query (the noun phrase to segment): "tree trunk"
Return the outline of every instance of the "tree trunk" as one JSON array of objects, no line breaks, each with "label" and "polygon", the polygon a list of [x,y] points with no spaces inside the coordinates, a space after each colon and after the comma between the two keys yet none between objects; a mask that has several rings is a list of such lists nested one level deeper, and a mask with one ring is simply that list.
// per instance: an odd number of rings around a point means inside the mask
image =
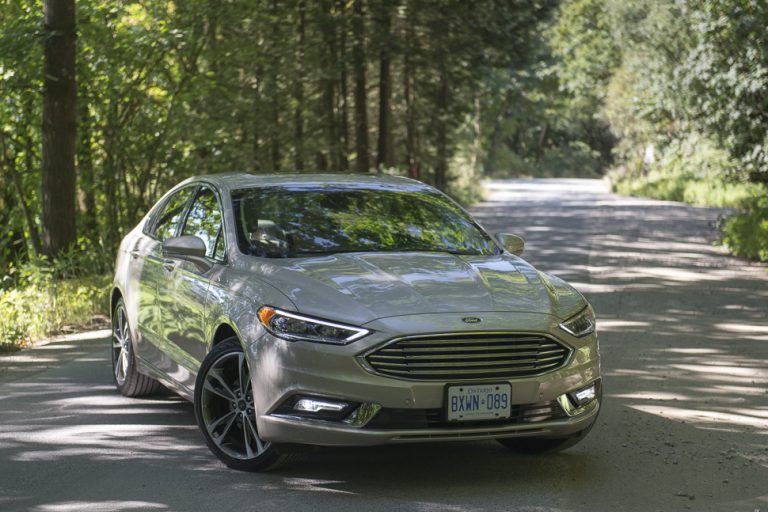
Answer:
[{"label": "tree trunk", "polygon": [[252,146],[251,148],[252,172],[259,173],[262,169],[260,153],[261,153],[261,119],[260,115],[261,97],[261,82],[262,70],[261,66],[256,66],[256,82],[253,86],[252,93],[251,115],[252,129]]},{"label": "tree trunk", "polygon": [[340,68],[339,77],[339,90],[337,110],[339,115],[340,161],[340,170],[345,171],[349,171],[349,131],[348,108],[348,90],[347,83],[348,79],[347,68],[347,49],[346,0],[339,0],[337,4],[342,14],[341,25],[339,33],[339,64]]},{"label": "tree trunk", "polygon": [[336,116],[335,99],[337,61],[337,56],[335,22],[333,18],[332,5],[328,0],[321,0],[321,6],[322,10],[321,14],[322,18],[321,28],[323,41],[325,48],[322,76],[322,118],[324,119],[326,144],[329,157],[330,170],[337,172],[340,168],[338,130]]},{"label": "tree trunk", "polygon": [[[270,68],[270,90],[272,97],[271,102],[270,145],[271,167],[270,172],[279,172],[280,168],[281,160],[280,142],[279,138],[280,132],[280,98],[278,82],[278,73],[282,65],[278,46],[280,39],[279,25],[276,17],[272,22],[272,41],[271,50],[272,58]],[[279,6],[277,0],[273,0],[272,5],[272,12],[278,12]]]},{"label": "tree trunk", "polygon": [[369,154],[369,145],[367,119],[367,102],[365,56],[365,38],[364,23],[363,0],[354,0],[353,29],[354,41],[353,54],[353,70],[355,85],[354,97],[355,101],[355,136],[356,168],[357,172],[366,172],[370,171]]},{"label": "tree trunk", "polygon": [[438,121],[437,128],[436,153],[437,160],[435,167],[435,186],[441,190],[446,190],[447,186],[447,169],[448,151],[447,144],[448,96],[449,92],[445,56],[442,54],[439,58],[439,78],[440,82],[437,100]]},{"label": "tree trunk", "polygon": [[76,184],[75,161],[76,117],[75,38],[75,0],[44,0],[43,7],[45,39],[44,46],[44,78],[42,136],[42,203],[43,249],[46,256],[55,257],[76,240],[75,221],[75,188]]},{"label": "tree trunk", "polygon": [[42,248],[38,231],[32,212],[27,202],[27,199],[15,161],[16,160],[9,155],[4,133],[0,132],[0,151],[2,151],[0,164],[5,164],[11,177],[14,187],[17,199],[22,210],[29,233],[29,238],[34,254],[38,257],[42,252]]},{"label": "tree trunk", "polygon": [[391,132],[390,121],[391,87],[390,64],[390,28],[391,20],[389,8],[387,2],[382,2],[379,9],[379,23],[381,28],[380,41],[379,64],[379,117],[377,155],[376,165],[378,169],[392,167],[391,148]]},{"label": "tree trunk", "polygon": [[77,173],[80,184],[79,188],[82,195],[82,205],[81,212],[82,223],[80,227],[80,232],[92,240],[98,240],[98,220],[95,201],[96,184],[91,143],[91,125],[88,104],[82,95],[78,105],[79,117],[79,144],[77,150]]},{"label": "tree trunk", "polygon": [[410,17],[406,19],[405,40],[404,62],[403,79],[403,91],[405,107],[406,135],[406,152],[405,161],[409,176],[415,179],[419,179],[419,169],[416,158],[416,127],[415,120],[416,118],[414,96],[414,65],[412,53],[414,49],[414,44],[415,40],[413,32],[413,24]]},{"label": "tree trunk", "polygon": [[296,75],[294,78],[294,99],[296,104],[294,114],[294,163],[295,171],[300,172],[304,171],[304,122],[303,118],[304,102],[304,89],[303,82],[305,78],[304,73],[305,16],[305,4],[304,0],[299,0],[297,7],[298,12],[297,17],[297,36],[296,67]]},{"label": "tree trunk", "polygon": [[105,207],[104,209],[106,218],[103,224],[104,228],[104,238],[108,249],[112,250],[117,247],[118,239],[118,228],[119,224],[118,219],[118,193],[116,184],[117,178],[117,173],[115,159],[115,154],[117,150],[117,129],[115,120],[117,117],[117,102],[113,95],[112,104],[109,108],[107,121],[104,134],[105,159],[102,168],[102,181],[105,185]]}]

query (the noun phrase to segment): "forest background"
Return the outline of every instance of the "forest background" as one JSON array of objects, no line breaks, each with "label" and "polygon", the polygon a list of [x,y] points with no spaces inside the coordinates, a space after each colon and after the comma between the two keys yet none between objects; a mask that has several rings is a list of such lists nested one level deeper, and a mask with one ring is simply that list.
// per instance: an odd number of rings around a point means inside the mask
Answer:
[{"label": "forest background", "polygon": [[732,209],[722,223],[722,243],[737,256],[768,262],[768,7],[763,0],[634,0],[185,0],[0,0],[0,224],[0,348],[15,349],[34,338],[105,319],[110,274],[118,241],[168,188],[190,175],[228,171],[389,173],[409,176],[433,184],[467,205],[482,198],[482,179],[513,177],[605,177],[616,192]]}]

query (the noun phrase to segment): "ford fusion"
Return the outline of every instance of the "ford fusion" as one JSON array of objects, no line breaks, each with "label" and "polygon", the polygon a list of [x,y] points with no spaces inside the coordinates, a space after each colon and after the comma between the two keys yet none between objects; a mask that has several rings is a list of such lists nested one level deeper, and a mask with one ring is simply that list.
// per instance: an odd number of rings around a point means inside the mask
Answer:
[{"label": "ford fusion", "polygon": [[196,420],[210,450],[231,469],[262,471],[279,463],[299,445],[356,446],[419,442],[492,439],[517,452],[544,452],[568,448],[584,438],[597,418],[601,397],[599,353],[593,310],[581,294],[562,280],[538,271],[520,257],[524,241],[513,234],[490,235],[462,208],[433,187],[406,178],[340,175],[273,175],[225,174],[190,178],[169,191],[121,242],[112,293],[112,361],[115,384],[122,394],[133,397],[155,393],[161,384],[193,402]]}]

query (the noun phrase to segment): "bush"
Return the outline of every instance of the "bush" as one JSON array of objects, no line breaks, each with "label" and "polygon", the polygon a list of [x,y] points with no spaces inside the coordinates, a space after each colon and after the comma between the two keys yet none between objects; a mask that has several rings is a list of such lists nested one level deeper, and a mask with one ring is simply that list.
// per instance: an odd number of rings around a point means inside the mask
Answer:
[{"label": "bush", "polygon": [[33,339],[60,332],[66,328],[92,326],[99,316],[106,317],[109,312],[109,293],[111,280],[109,276],[87,276],[58,281],[52,279],[35,281],[24,286],[0,291],[0,351],[8,351],[25,345]]},{"label": "bush", "polygon": [[762,187],[756,184],[728,182],[725,176],[719,179],[711,178],[701,178],[685,173],[666,175],[659,172],[652,172],[646,176],[633,178],[618,177],[615,173],[608,174],[613,190],[619,194],[682,202],[700,206],[727,208],[738,208],[746,205],[748,201],[762,192]]},{"label": "bush", "polygon": [[93,326],[94,320],[101,316],[103,322],[109,311],[109,293],[111,280],[108,274],[108,261],[103,251],[81,240],[52,263],[42,256],[19,267],[10,267],[0,284],[0,351],[12,350],[23,346],[32,340],[69,329]]},{"label": "bush", "polygon": [[601,177],[600,170],[602,166],[599,153],[581,141],[573,141],[566,145],[550,148],[545,151],[536,166],[542,177],[549,178],[597,178]]},{"label": "bush", "polygon": [[600,178],[602,166],[599,153],[593,150],[583,142],[572,141],[565,145],[546,148],[538,159],[530,157],[525,158],[504,146],[498,149],[495,160],[495,171],[489,175],[495,178],[507,178],[511,177],[526,178]]},{"label": "bush", "polygon": [[739,182],[731,178],[734,174],[735,165],[723,150],[710,140],[699,135],[692,134],[681,140],[673,140],[664,147],[658,161],[614,170],[608,174],[612,189],[620,194],[683,202],[701,206],[728,208],[739,208],[745,206],[748,201],[765,193],[765,189],[760,184]]},{"label": "bush", "polygon": [[734,255],[746,258],[762,261],[768,261],[768,194],[752,199],[744,210],[726,220],[723,226],[723,234],[722,242]]}]

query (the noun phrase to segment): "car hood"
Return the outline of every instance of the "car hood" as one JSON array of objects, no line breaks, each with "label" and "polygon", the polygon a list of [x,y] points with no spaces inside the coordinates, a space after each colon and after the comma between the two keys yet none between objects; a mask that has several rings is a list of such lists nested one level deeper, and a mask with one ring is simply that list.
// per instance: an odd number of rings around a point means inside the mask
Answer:
[{"label": "car hood", "polygon": [[548,314],[564,319],[583,307],[584,299],[575,289],[558,278],[539,272],[520,258],[507,254],[495,256],[469,256],[444,253],[401,252],[397,253],[348,253],[296,259],[272,259],[248,258],[251,270],[289,297],[299,312],[359,324],[380,318],[404,315],[439,313],[463,313],[495,311]]}]

